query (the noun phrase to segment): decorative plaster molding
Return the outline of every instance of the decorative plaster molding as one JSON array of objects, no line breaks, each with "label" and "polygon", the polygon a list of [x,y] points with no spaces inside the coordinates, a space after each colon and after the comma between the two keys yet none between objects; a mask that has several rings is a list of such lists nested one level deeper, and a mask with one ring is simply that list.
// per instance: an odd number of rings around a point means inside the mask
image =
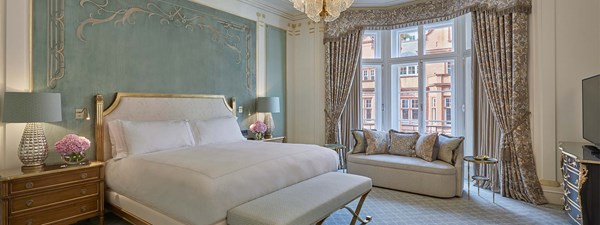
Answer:
[{"label": "decorative plaster molding", "polygon": [[64,11],[65,9],[64,4],[64,0],[49,0],[47,9],[48,11],[47,28],[48,26],[47,39],[48,54],[47,57],[47,87],[54,89],[56,86],[58,81],[64,77],[65,73],[65,63],[64,50],[65,44]]},{"label": "decorative plaster molding", "polygon": [[290,23],[289,25],[288,23],[288,28],[287,32],[289,36],[298,36],[302,33],[300,33],[300,28],[302,24],[300,23]]},{"label": "decorative plaster molding", "polygon": [[[245,34],[246,47],[245,51],[246,69],[246,87],[249,93],[253,93],[252,88],[252,79],[251,56],[250,51],[252,32],[248,26],[224,20],[215,16],[206,14],[177,5],[173,3],[168,3],[175,7],[168,9],[162,8],[154,2],[148,0],[144,7],[131,7],[120,5],[119,6],[124,8],[113,9],[107,8],[111,0],[107,0],[103,3],[99,3],[92,0],[80,0],[80,6],[83,8],[86,3],[93,5],[96,9],[96,13],[91,13],[87,19],[80,21],[76,31],[76,35],[80,41],[87,42],[84,33],[84,29],[90,25],[95,25],[110,22],[114,20],[114,25],[127,23],[131,25],[136,25],[131,16],[137,13],[147,14],[148,17],[158,17],[161,24],[177,26],[193,33],[196,29],[208,32],[212,35],[211,40],[222,44],[238,55],[236,64],[240,64],[242,59],[243,52],[238,46],[242,39],[240,33]],[[226,32],[222,32],[211,24],[206,22],[207,19],[211,19],[221,26]],[[257,13],[260,19],[261,16]],[[265,14],[262,14],[263,19]]]},{"label": "decorative plaster molding", "polygon": [[299,20],[307,18],[305,14],[292,8],[292,11],[288,8],[279,6],[278,5],[266,2],[263,0],[238,0],[241,2],[245,3],[263,10],[270,13],[280,16],[284,18],[292,21]]}]

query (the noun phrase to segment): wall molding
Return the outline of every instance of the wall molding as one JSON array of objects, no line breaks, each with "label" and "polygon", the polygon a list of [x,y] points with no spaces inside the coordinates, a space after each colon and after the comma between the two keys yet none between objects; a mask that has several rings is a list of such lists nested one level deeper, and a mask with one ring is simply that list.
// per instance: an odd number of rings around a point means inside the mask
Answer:
[{"label": "wall molding", "polygon": [[[148,0],[145,8],[124,6],[123,8],[111,9],[107,7],[111,1],[107,0],[103,3],[98,3],[93,0],[80,0],[80,6],[83,8],[86,4],[90,4],[96,8],[96,14],[90,14],[89,18],[80,21],[76,31],[77,38],[82,42],[86,42],[84,31],[86,27],[91,27],[95,25],[114,21],[115,25],[128,23],[130,25],[136,25],[135,21],[131,17],[135,14],[147,14],[148,17],[158,17],[161,24],[177,26],[188,31],[193,32],[197,29],[211,33],[212,37],[211,40],[224,45],[229,50],[233,51],[238,55],[236,64],[240,64],[243,56],[242,52],[238,47],[240,41],[246,41],[245,57],[246,63],[246,88],[249,93],[253,93],[252,86],[252,74],[250,49],[251,47],[252,32],[248,26],[236,23],[211,15],[205,14],[199,11],[172,3],[163,2],[174,7],[170,9],[166,9]],[[205,22],[206,18],[210,18],[220,25],[226,32],[222,32],[212,25]],[[231,31],[245,33],[244,39]],[[259,16],[258,24],[260,24],[260,16]],[[265,18],[264,13],[261,18]],[[261,25],[264,26],[264,21]]]},{"label": "wall molding", "polygon": [[64,77],[65,73],[65,58],[64,54],[65,46],[65,30],[64,15],[65,11],[64,0],[49,0],[47,10],[48,15],[47,22],[48,31],[47,34],[47,48],[48,52],[47,59],[47,87],[54,89],[56,86],[58,81]]}]

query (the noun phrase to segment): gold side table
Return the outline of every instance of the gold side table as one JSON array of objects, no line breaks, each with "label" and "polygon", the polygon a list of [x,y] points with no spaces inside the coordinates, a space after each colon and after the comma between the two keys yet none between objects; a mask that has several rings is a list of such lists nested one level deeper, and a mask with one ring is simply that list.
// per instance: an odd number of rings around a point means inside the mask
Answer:
[{"label": "gold side table", "polygon": [[[478,182],[483,181],[491,180],[491,189],[493,196],[493,201],[495,204],[495,193],[494,188],[496,180],[494,178],[494,174],[498,173],[497,172],[497,165],[499,161],[496,158],[478,159],[473,156],[465,156],[463,161],[467,161],[468,181],[468,199],[470,199],[470,183],[471,179],[472,179]],[[492,174],[491,178],[490,178],[483,176],[475,175],[471,178],[470,169],[470,165],[471,163],[482,164],[486,165],[487,164],[492,165]],[[479,194],[479,184],[478,186],[478,196]]]},{"label": "gold side table", "polygon": [[324,147],[331,149],[337,152],[339,159],[339,164],[338,169],[341,169],[345,174],[347,171],[346,162],[346,158],[347,150],[346,146],[339,144],[325,144]]}]

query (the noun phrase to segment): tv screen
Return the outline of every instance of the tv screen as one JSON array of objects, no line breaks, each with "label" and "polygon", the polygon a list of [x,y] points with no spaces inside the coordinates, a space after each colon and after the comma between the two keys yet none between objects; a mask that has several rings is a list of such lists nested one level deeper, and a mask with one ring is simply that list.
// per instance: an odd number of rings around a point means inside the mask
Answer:
[{"label": "tv screen", "polygon": [[582,100],[583,122],[583,138],[591,142],[596,146],[600,146],[600,74],[598,75],[582,80],[582,94],[583,102]]}]

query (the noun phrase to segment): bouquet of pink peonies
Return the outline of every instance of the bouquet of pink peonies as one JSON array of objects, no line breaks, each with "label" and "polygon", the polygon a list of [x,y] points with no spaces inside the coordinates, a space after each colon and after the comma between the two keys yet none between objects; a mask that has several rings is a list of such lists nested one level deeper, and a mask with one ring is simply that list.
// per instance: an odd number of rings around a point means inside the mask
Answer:
[{"label": "bouquet of pink peonies", "polygon": [[249,130],[255,133],[263,133],[267,131],[267,126],[264,122],[260,121],[256,121],[256,122],[251,125],[250,124]]},{"label": "bouquet of pink peonies", "polygon": [[58,153],[62,155],[69,155],[75,153],[81,153],[86,151],[90,146],[90,142],[87,138],[73,134],[68,134],[60,140],[59,141],[55,143],[55,148]]}]

